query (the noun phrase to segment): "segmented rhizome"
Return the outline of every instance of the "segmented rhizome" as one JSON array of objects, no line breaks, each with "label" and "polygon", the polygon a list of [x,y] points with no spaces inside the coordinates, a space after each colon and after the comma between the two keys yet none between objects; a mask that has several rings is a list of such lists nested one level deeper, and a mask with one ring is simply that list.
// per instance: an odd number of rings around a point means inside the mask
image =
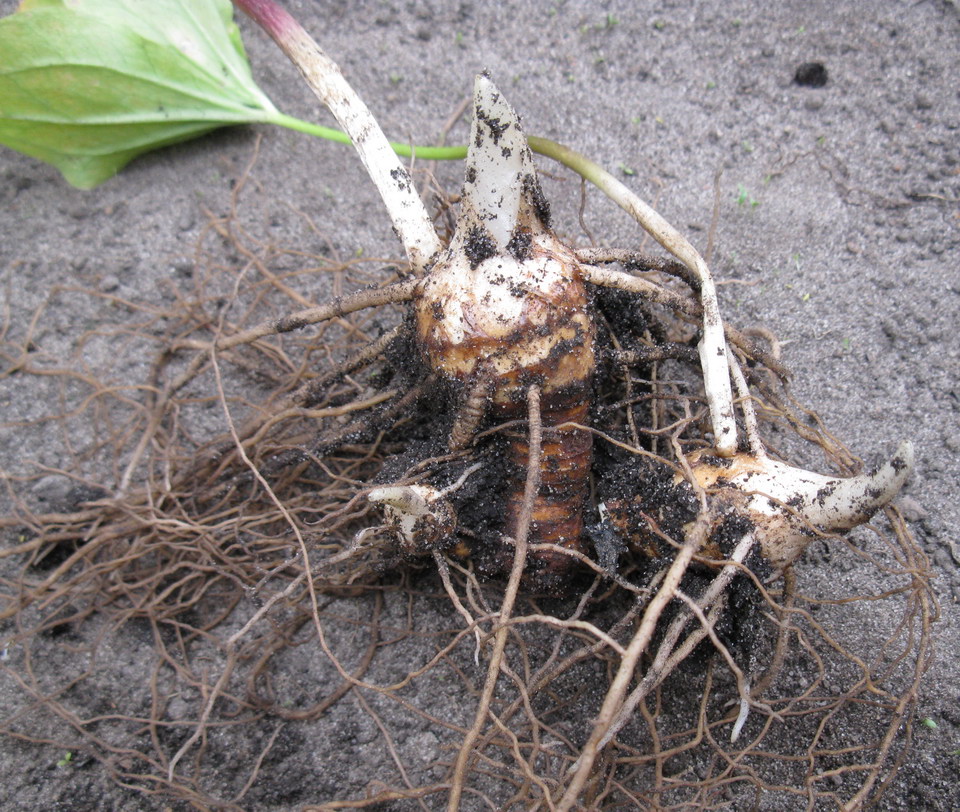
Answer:
[{"label": "segmented rhizome", "polygon": [[[549,227],[549,208],[544,200],[526,141],[515,116],[490,83],[478,82],[478,109],[485,113],[475,117],[459,221],[451,244],[424,280],[415,300],[417,340],[429,366],[445,379],[462,385],[466,420],[478,422],[485,413],[499,422],[526,418],[526,392],[532,384],[540,388],[543,435],[540,491],[534,504],[530,541],[579,549],[591,459],[591,433],[584,429],[588,416],[594,360],[594,329],[580,267],[571,250],[560,242]],[[525,425],[508,435],[510,467],[504,534],[514,537],[520,512],[529,450]],[[528,559],[527,580],[540,588],[556,588],[572,561],[564,553],[534,552]],[[464,444],[473,432],[459,421],[450,445]],[[502,564],[508,567],[510,555],[504,555]]]},{"label": "segmented rhizome", "polygon": [[[496,424],[506,443],[506,470],[492,465],[500,481],[472,498],[486,500],[483,520],[463,528],[447,496],[453,488],[389,486],[371,491],[369,500],[380,503],[405,552],[416,554],[439,549],[466,530],[479,566],[490,574],[509,569],[522,512],[529,459],[527,395],[531,386],[539,388],[542,431],[539,489],[534,498],[527,541],[541,548],[529,551],[525,576],[528,587],[560,592],[574,563],[565,550],[583,552],[584,508],[589,489],[592,443],[588,423],[595,366],[595,317],[589,308],[585,281],[636,290],[634,278],[598,276],[595,269],[584,268],[550,228],[549,208],[542,194],[530,151],[516,114],[485,76],[476,81],[474,116],[460,211],[454,236],[412,293],[417,350],[432,373],[460,392],[460,402],[447,443],[451,452],[468,448],[480,428]],[[755,435],[749,452],[718,457],[721,468],[692,456],[688,461],[697,489],[708,492],[716,517],[731,512],[747,519],[766,559],[778,569],[791,565],[819,530],[843,530],[860,523],[895,494],[912,468],[911,449],[905,445],[879,473],[846,479],[811,474],[770,459]],[[600,507],[623,538],[631,538],[638,530],[629,499]],[[678,475],[674,487],[694,499],[694,485]],[[704,351],[708,322],[706,315],[700,354],[705,376],[710,353]],[[493,460],[498,447],[484,443],[481,453]],[[730,412],[719,396],[718,415]],[[713,430],[718,438],[726,430],[722,421]],[[477,519],[476,501],[466,513]],[[729,355],[721,341],[719,355]]]}]

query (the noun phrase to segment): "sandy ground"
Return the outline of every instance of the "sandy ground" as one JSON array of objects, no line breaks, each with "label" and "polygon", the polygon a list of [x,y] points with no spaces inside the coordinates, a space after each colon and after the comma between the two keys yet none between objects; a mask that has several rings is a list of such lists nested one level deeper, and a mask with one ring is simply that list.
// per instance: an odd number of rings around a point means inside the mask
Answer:
[{"label": "sandy ground", "polygon": [[[878,463],[905,437],[917,445],[918,469],[899,500],[934,568],[943,617],[937,626],[938,652],[916,711],[937,727],[918,726],[914,751],[879,808],[948,810],[960,807],[960,657],[960,501],[960,388],[960,267],[960,18],[953,2],[795,0],[779,3],[663,0],[655,3],[295,2],[289,6],[339,63],[391,138],[432,143],[480,69],[489,69],[531,132],[563,141],[612,169],[703,249],[707,240],[716,171],[723,170],[714,266],[727,315],[739,325],[763,324],[780,335],[798,399],[817,410],[831,430],[868,464]],[[6,150],[0,153],[0,291],[8,342],[26,335],[51,358],[125,382],[145,380],[150,359],[142,343],[103,328],[137,319],[111,302],[114,296],[149,304],[170,303],[171,285],[191,273],[196,243],[210,213],[226,214],[233,185],[261,146],[236,217],[262,239],[311,251],[392,256],[400,254],[375,194],[349,150],[286,131],[243,127],[145,157],[95,191],[69,189],[54,170]],[[144,802],[112,785],[93,763],[57,769],[60,749],[0,742],[0,807],[7,809],[136,809]],[[61,467],[79,439],[50,424],[0,428],[0,466],[12,476]],[[329,123],[272,43],[244,22],[242,26],[257,81],[285,113]],[[76,396],[49,378],[13,376],[0,379],[3,421],[33,421]],[[634,247],[641,239],[631,221],[592,191],[584,221],[599,244]],[[583,245],[588,242],[576,219],[579,185],[561,172],[544,183],[563,232]],[[798,65],[812,60],[826,65],[827,85],[807,88],[792,81]],[[34,503],[56,500],[63,481],[51,475],[31,485],[23,497]],[[304,772],[324,767],[322,743],[302,741]],[[0,705],[13,706],[18,688],[8,681],[0,687]],[[322,298],[326,280],[305,280],[305,295]],[[138,682],[133,658],[116,689]],[[456,168],[440,168],[438,176],[456,189]],[[113,472],[88,471],[89,479],[110,484]],[[264,797],[250,808],[288,808]],[[319,229],[313,233],[299,212],[308,213]],[[46,301],[43,316],[32,326],[32,314]],[[465,123],[450,138],[462,142]]]}]

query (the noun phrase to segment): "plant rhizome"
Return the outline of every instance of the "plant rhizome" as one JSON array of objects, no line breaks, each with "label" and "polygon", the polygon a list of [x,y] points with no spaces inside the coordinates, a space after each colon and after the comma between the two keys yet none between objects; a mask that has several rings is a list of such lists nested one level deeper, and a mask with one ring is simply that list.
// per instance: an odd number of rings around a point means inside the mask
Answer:
[{"label": "plant rhizome", "polygon": [[[20,684],[23,704],[4,713],[2,732],[101,761],[118,783],[204,808],[253,808],[316,803],[328,809],[395,801],[399,808],[710,808],[777,796],[784,803],[864,804],[880,793],[904,755],[917,684],[927,665],[935,606],[926,582],[926,562],[895,508],[844,536],[892,496],[910,462],[904,450],[875,475],[859,475],[857,460],[789,396],[776,341],[768,332],[722,328],[739,404],[735,429],[744,440],[724,448],[702,353],[705,325],[704,283],[684,263],[631,251],[575,250],[556,237],[525,141],[492,84],[481,76],[463,198],[445,253],[420,275],[405,264],[316,257],[309,274],[327,276],[344,295],[316,303],[304,294],[302,256],[257,241],[232,218],[210,220],[191,289],[178,290],[146,396],[131,397],[113,381],[65,370],[59,373],[78,399],[50,421],[92,432],[91,458],[77,459],[71,473],[80,484],[53,513],[32,511],[12,479],[17,511],[3,524],[20,538],[3,552],[4,677]],[[776,459],[771,447],[799,448],[798,440],[822,450],[837,476],[809,475]],[[5,343],[6,375],[51,372],[27,339]],[[523,152],[501,177],[489,182],[484,160],[490,152]],[[817,577],[816,567],[858,571],[869,592],[850,591],[841,579]],[[87,475],[95,461],[116,473],[109,483]],[[155,313],[144,310],[142,336],[155,335]],[[485,184],[502,192],[494,212]]]}]

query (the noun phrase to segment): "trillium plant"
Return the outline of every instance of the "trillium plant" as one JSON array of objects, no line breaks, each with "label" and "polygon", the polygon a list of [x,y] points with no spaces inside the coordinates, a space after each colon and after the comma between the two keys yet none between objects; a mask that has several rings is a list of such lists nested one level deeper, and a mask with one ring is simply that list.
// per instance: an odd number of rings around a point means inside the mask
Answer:
[{"label": "trillium plant", "polygon": [[[270,33],[350,136],[381,196],[408,256],[415,281],[398,283],[389,299],[413,302],[418,346],[436,375],[460,387],[463,401],[451,435],[451,451],[468,443],[488,412],[504,419],[528,416],[528,440],[516,443],[520,465],[526,474],[522,490],[509,500],[505,543],[511,549],[510,587],[517,588],[523,577],[548,578],[548,587],[579,551],[590,454],[589,395],[595,364],[595,325],[587,301],[586,285],[616,288],[661,302],[670,294],[633,275],[598,267],[621,258],[617,252],[580,257],[554,235],[527,141],[518,118],[489,77],[477,76],[474,89],[473,118],[460,212],[452,242],[444,250],[410,178],[367,109],[343,79],[342,74],[295,20],[271,2],[241,1],[237,3]],[[685,238],[616,179],[580,156],[559,148],[565,162],[595,183],[684,265],[699,294],[702,323],[699,353],[714,445],[683,461],[688,477],[676,476],[674,498],[697,494],[704,501],[701,518],[689,531],[624,656],[597,723],[557,808],[574,808],[601,748],[614,736],[644,694],[644,681],[626,696],[640,657],[650,644],[660,614],[677,593],[686,567],[710,539],[707,529],[719,515],[739,514],[747,528],[715,582],[722,583],[755,545],[778,570],[793,565],[813,537],[863,523],[896,494],[914,465],[911,445],[906,442],[879,472],[844,480],[810,473],[769,459],[758,435],[742,370],[728,343],[707,264]],[[378,487],[370,496],[383,504],[406,546],[428,553],[438,525],[455,533],[451,512],[441,492],[421,486]],[[739,451],[732,380],[739,384],[748,451]],[[339,305],[344,312],[368,305],[364,293]],[[491,667],[485,691],[491,695],[499,673]],[[501,609],[501,621],[509,620],[511,589]],[[461,748],[460,768],[471,755],[470,740]],[[455,784],[449,808],[460,808]],[[543,431],[552,431],[555,438],[544,447]],[[506,639],[506,626],[497,635],[501,647]]]},{"label": "trillium plant", "polygon": [[[181,343],[195,358],[163,392],[171,398],[211,355],[387,303],[407,308],[402,323],[343,363],[341,372],[363,368],[402,347],[420,364],[407,396],[396,392],[392,415],[427,393],[443,406],[441,447],[409,461],[418,473],[366,482],[362,495],[378,518],[336,556],[336,565],[384,546],[401,558],[435,560],[449,596],[489,661],[474,721],[460,745],[449,783],[448,808],[459,809],[503,672],[504,658],[519,594],[569,596],[593,576],[635,592],[639,603],[633,630],[621,643],[598,630],[598,644],[617,652],[617,665],[590,732],[549,801],[553,810],[579,809],[598,762],[647,697],[705,640],[726,652],[715,631],[737,581],[769,586],[787,578],[813,540],[836,540],[890,503],[912,471],[913,449],[906,442],[875,472],[846,477],[809,472],[773,458],[761,437],[757,390],[785,373],[776,355],[723,320],[708,264],[689,241],[627,187],[591,160],[557,143],[526,135],[516,113],[488,74],[475,77],[468,148],[416,149],[420,158],[466,157],[454,235],[445,243],[398,153],[336,65],[291,16],[271,0],[236,0],[235,4],[270,34],[339,123],[342,133],[288,118],[253,84],[228,4],[156,0],[149,15],[135,3],[33,2],[1,24],[10,57],[0,71],[0,141],[58,166],[71,182],[84,187],[100,182],[142,151],[230,122],[274,123],[352,143],[382,199],[410,266],[394,283],[368,288],[230,335]],[[532,153],[558,161],[600,189],[667,251],[664,258],[621,249],[578,249],[556,233]],[[702,399],[686,402],[683,436],[638,424],[631,387],[653,363],[670,361],[697,372]],[[498,611],[484,624],[471,613],[449,576],[451,563],[506,584]],[[730,661],[737,685],[737,714],[727,735],[736,742],[751,712],[774,713],[751,686],[751,674]],[[104,49],[90,47],[104,24],[113,29],[123,71],[116,71]],[[82,112],[67,99],[69,80],[98,88]],[[693,332],[681,338],[655,326],[654,312],[670,314]],[[201,724],[168,763],[169,777],[201,736]],[[38,101],[49,84],[60,89],[59,107]],[[59,68],[36,49],[41,40],[63,59]],[[304,388],[288,398],[286,406],[304,405],[310,395]],[[633,583],[623,572],[626,562],[650,580]],[[669,456],[652,452],[657,442],[669,444]],[[695,595],[688,585],[695,570],[700,584]],[[140,111],[118,111],[138,98]],[[218,693],[208,696],[206,718]]]}]

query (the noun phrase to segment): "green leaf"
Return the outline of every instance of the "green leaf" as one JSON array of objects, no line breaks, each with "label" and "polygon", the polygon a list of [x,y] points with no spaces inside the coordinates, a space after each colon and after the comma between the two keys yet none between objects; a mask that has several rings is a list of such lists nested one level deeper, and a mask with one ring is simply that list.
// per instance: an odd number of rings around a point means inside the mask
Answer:
[{"label": "green leaf", "polygon": [[281,115],[253,81],[229,0],[25,0],[17,12],[0,21],[0,143],[56,166],[73,186],[87,189],[109,178],[134,157],[151,149],[191,138],[226,124],[274,121]]}]

